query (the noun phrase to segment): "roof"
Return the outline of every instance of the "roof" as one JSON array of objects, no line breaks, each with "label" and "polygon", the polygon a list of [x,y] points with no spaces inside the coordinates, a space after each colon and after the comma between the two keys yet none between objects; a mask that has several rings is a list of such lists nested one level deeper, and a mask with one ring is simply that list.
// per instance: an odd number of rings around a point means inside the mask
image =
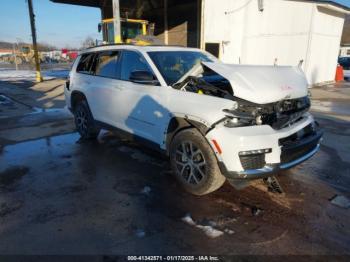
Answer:
[{"label": "roof", "polygon": [[102,7],[102,2],[104,1],[96,0],[50,0],[55,3],[67,4],[83,6],[92,7]]},{"label": "roof", "polygon": [[[101,8],[104,1],[105,0],[51,0],[52,2],[59,3],[76,5],[85,6],[95,7],[99,7]],[[312,2],[317,3],[334,5],[335,6],[343,9],[347,11],[350,11],[350,5],[347,6],[330,0],[288,0],[291,1],[297,1]]]}]

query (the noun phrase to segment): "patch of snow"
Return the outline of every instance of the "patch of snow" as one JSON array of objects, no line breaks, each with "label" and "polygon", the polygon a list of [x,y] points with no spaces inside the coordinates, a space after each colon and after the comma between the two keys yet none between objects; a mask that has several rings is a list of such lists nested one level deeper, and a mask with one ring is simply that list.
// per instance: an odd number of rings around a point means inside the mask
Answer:
[{"label": "patch of snow", "polygon": [[331,202],[332,204],[342,208],[348,209],[350,206],[350,202],[348,198],[344,196],[340,195],[338,195],[334,196],[331,200]]},{"label": "patch of snow", "polygon": [[235,231],[229,229],[225,229],[224,232],[230,235],[235,234]]},{"label": "patch of snow", "polygon": [[204,232],[208,237],[212,238],[216,238],[221,236],[225,233],[221,231],[216,229],[211,226],[207,226],[197,225],[196,227],[204,231]]},{"label": "patch of snow", "polygon": [[[36,72],[32,70],[24,70],[4,69],[0,69],[0,80],[5,81],[11,81],[22,80],[35,81],[36,77]],[[45,71],[42,71],[42,75],[44,79],[45,80],[50,80],[58,78],[67,78],[69,74],[69,70],[49,70]]]},{"label": "patch of snow", "polygon": [[181,220],[186,223],[199,229],[203,231],[208,237],[212,238],[216,238],[221,236],[225,233],[224,232],[214,228],[213,226],[209,225],[201,225],[196,223],[192,218],[190,214],[188,214],[181,219]]},{"label": "patch of snow", "polygon": [[192,218],[190,214],[185,214],[187,215],[183,217],[182,220],[184,222],[192,226],[196,226],[196,224]]}]

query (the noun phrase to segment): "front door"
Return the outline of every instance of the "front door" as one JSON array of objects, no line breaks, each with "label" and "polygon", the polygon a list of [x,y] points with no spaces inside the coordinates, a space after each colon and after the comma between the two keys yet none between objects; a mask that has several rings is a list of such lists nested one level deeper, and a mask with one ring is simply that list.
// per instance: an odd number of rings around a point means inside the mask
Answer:
[{"label": "front door", "polygon": [[160,145],[163,139],[165,127],[169,118],[169,112],[161,103],[165,101],[166,97],[163,87],[156,85],[150,85],[140,84],[130,81],[130,76],[133,71],[149,71],[154,75],[150,67],[142,54],[134,51],[123,51],[121,62],[120,76],[122,89],[120,98],[122,101],[123,105],[120,109],[120,113],[122,116],[122,124],[127,131],[138,136],[145,138]]}]

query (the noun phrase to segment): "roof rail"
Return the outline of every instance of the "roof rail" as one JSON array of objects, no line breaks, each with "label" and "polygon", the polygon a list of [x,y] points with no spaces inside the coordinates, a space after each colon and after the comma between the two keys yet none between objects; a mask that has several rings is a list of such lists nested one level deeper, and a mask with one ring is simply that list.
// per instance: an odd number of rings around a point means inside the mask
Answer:
[{"label": "roof rail", "polygon": [[131,43],[111,43],[107,44],[104,44],[91,47],[87,48],[86,48],[80,51],[89,50],[95,48],[101,47],[118,46],[125,46],[123,45],[129,46],[146,47],[152,46],[153,47],[184,47],[186,46],[178,45],[158,45],[151,45],[153,44],[147,45],[139,45]]}]

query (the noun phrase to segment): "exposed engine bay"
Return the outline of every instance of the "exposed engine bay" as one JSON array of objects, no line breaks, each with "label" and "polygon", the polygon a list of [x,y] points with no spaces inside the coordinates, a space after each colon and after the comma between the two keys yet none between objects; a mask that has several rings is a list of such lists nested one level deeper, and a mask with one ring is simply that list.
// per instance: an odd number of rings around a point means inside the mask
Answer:
[{"label": "exposed engine bay", "polygon": [[198,64],[193,68],[182,78],[178,82],[173,85],[173,88],[183,91],[212,96],[228,99],[237,102],[233,108],[223,110],[226,116],[222,121],[228,127],[237,127],[253,125],[269,125],[275,129],[281,129],[294,123],[301,119],[304,114],[310,109],[310,101],[308,96],[292,99],[287,99],[287,98],[277,102],[264,104],[257,104],[239,98],[235,96],[234,92],[229,80],[202,64]]}]

